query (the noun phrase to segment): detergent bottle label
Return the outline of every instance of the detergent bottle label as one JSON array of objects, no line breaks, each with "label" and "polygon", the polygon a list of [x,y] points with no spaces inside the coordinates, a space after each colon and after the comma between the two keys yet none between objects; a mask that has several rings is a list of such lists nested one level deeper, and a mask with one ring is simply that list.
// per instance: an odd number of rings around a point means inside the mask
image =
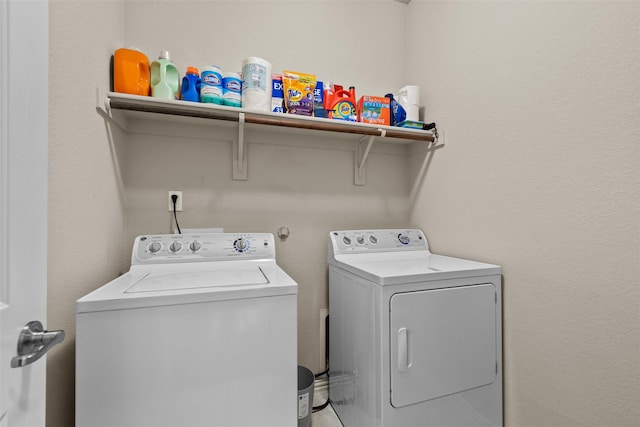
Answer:
[{"label": "detergent bottle label", "polygon": [[332,116],[331,118],[335,119],[351,121],[357,121],[357,117],[356,110],[355,106],[350,101],[346,100],[339,100],[334,106],[332,110]]}]

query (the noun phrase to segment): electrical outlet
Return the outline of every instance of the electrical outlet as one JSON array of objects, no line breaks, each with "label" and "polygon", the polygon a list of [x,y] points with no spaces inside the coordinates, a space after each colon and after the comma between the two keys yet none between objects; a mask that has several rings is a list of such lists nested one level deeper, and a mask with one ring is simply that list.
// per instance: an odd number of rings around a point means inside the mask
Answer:
[{"label": "electrical outlet", "polygon": [[173,212],[174,208],[172,197],[173,195],[177,195],[176,210],[176,211],[181,212],[183,211],[183,200],[182,191],[176,191],[170,190],[168,193],[168,210],[172,212]]}]

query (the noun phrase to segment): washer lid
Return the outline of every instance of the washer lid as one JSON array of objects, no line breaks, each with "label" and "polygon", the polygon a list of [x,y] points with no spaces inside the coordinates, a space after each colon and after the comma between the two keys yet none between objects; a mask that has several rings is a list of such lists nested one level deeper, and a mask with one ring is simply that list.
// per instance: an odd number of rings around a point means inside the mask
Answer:
[{"label": "washer lid", "polygon": [[206,271],[174,272],[154,272],[148,274],[129,288],[125,290],[125,293],[132,293],[162,291],[174,291],[186,289],[256,285],[265,285],[270,282],[260,267],[256,266],[249,266],[248,268],[240,269],[218,269]]},{"label": "washer lid", "polygon": [[384,252],[376,253],[336,255],[330,260],[331,264],[345,269],[381,285],[388,285],[414,283],[446,279],[501,274],[501,266],[445,256],[432,254],[427,251],[411,251],[409,252]]},{"label": "washer lid", "polygon": [[78,313],[198,303],[297,294],[297,283],[272,260],[254,261],[205,262],[167,265],[134,265],[128,272],[81,298],[76,302],[76,312]]}]

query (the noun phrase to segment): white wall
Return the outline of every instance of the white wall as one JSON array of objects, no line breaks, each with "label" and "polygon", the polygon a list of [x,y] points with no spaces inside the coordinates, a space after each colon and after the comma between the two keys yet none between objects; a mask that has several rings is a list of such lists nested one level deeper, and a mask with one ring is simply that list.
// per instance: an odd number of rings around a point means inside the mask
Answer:
[{"label": "white wall", "polygon": [[[277,245],[278,262],[300,283],[300,362],[318,370],[318,311],[326,305],[326,233],[333,228],[416,226],[424,228],[435,251],[498,263],[504,266],[506,419],[508,425],[630,425],[638,419],[638,352],[639,202],[638,139],[638,2],[411,2],[408,6],[392,1],[88,1],[52,1],[50,7],[50,149],[49,326],[67,330],[67,341],[48,357],[48,426],[73,426],[75,300],[126,270],[133,236],[143,233],[168,231],[172,222],[166,208],[166,190],[184,190],[185,211],[180,215],[181,226],[222,226],[229,231],[276,231],[282,224],[292,229],[290,239]],[[182,72],[189,66],[219,65],[224,69],[239,69],[243,58],[261,55],[279,69],[315,72],[319,78],[355,85],[359,94],[382,94],[409,83],[420,84],[428,119],[436,121],[447,134],[447,147],[428,154],[417,144],[409,161],[400,149],[378,144],[369,162],[367,187],[353,186],[353,143],[289,133],[279,136],[249,131],[249,181],[231,181],[231,147],[228,134],[197,125],[187,137],[180,128],[164,124],[127,134],[114,127],[111,140],[101,117],[95,112],[95,87],[108,87],[108,61],[113,49],[134,44],[151,58],[168,48]],[[312,18],[307,38],[293,42],[301,32],[285,25],[293,14]],[[233,47],[221,42],[230,35],[237,36]],[[427,167],[424,181],[416,178],[422,165]],[[384,31],[372,44],[372,30]],[[389,26],[400,30],[394,40]],[[239,15],[252,25],[240,26]]]},{"label": "white wall", "polygon": [[47,354],[47,426],[74,426],[75,326],[75,300],[115,277],[127,267],[123,251],[124,219],[124,193],[116,172],[118,161],[108,140],[104,121],[96,112],[95,87],[107,87],[109,82],[109,58],[113,51],[123,43],[124,28],[122,24],[123,2],[109,0],[88,2],[74,1],[51,1],[49,8],[50,23],[49,86],[49,202],[48,275],[48,326],[52,329],[65,329],[66,340]]},{"label": "white wall", "polygon": [[[402,31],[398,36],[401,41],[387,37],[386,27],[402,28],[406,19],[406,6],[389,0],[312,0],[290,1],[285,0],[199,1],[180,0],[176,1],[126,1],[125,30],[125,42],[142,50],[154,61],[162,50],[168,50],[182,74],[188,66],[202,67],[215,64],[225,71],[241,71],[242,60],[251,56],[263,57],[272,64],[274,73],[286,70],[314,73],[320,81],[330,80],[345,86],[355,85],[358,94],[383,95],[400,87],[404,83],[405,65],[405,49]],[[152,23],[168,20],[172,23],[159,28]]]},{"label": "white wall", "polygon": [[[370,23],[384,15],[386,23],[401,27],[405,20],[405,5],[390,1],[242,1],[145,1],[105,2],[57,1],[51,2],[51,129],[49,323],[68,332],[66,341],[49,359],[48,426],[69,426],[73,423],[75,300],[127,270],[132,241],[138,234],[170,232],[172,224],[167,207],[167,190],[183,190],[184,212],[179,216],[181,227],[223,226],[226,231],[256,231],[276,233],[278,226],[288,226],[292,234],[286,242],[277,242],[278,263],[299,283],[299,362],[315,371],[323,370],[319,336],[320,309],[327,307],[326,246],[330,229],[403,226],[408,220],[408,160],[405,147],[376,145],[368,161],[367,186],[353,186],[354,140],[341,137],[322,137],[290,132],[279,134],[247,130],[249,181],[231,180],[231,138],[227,132],[200,124],[187,129],[162,122],[125,133],[116,126],[107,127],[95,109],[95,88],[108,89],[108,64],[111,53],[120,46],[136,46],[154,60],[161,50],[169,50],[182,74],[190,64],[200,67],[216,64],[225,70],[239,70],[244,57],[260,56],[272,62],[274,73],[286,69],[314,73],[321,79],[355,86],[358,94],[384,95],[404,84],[405,49],[402,43],[383,37],[372,44]],[[63,198],[72,189],[72,206]],[[233,44],[222,42],[230,36],[236,36]],[[381,60],[380,52],[387,52],[388,63]],[[239,16],[247,18],[242,26]],[[191,19],[179,19],[186,13]]]},{"label": "white wall", "polygon": [[408,6],[409,52],[421,51],[420,55],[408,55],[408,81],[420,85],[427,118],[446,131],[446,147],[434,154],[416,200],[411,223],[426,230],[434,251],[502,264],[504,271],[504,359],[506,424],[513,426],[632,426],[640,421],[640,164],[638,144],[640,137],[640,2],[427,2],[413,0]]},{"label": "white wall", "polygon": [[[408,221],[407,192],[407,159],[403,149],[377,147],[370,160],[367,187],[356,187],[353,183],[354,142],[331,136],[311,136],[294,132],[285,134],[262,131],[247,131],[249,181],[231,181],[231,133],[227,134],[207,125],[176,128],[173,124],[164,127],[159,123],[127,135],[123,174],[127,197],[127,241],[131,243],[136,235],[171,231],[170,215],[167,211],[167,190],[183,190],[184,211],[180,216],[181,227],[224,227],[225,231],[255,231],[276,233],[280,225],[291,229],[291,237],[277,246],[278,263],[299,283],[299,362],[317,372],[324,370],[324,358],[320,353],[320,310],[328,306],[326,263],[327,235],[333,229],[400,226]],[[405,46],[385,37],[371,37],[372,22],[383,16],[389,25],[403,26],[406,6],[394,2],[330,1],[304,1],[126,2],[125,43],[139,48],[153,60],[163,50],[168,50],[182,74],[188,66],[218,65],[223,71],[240,71],[244,57],[259,56],[268,60],[276,73],[286,69],[315,74],[321,80],[356,86],[357,94],[383,95],[400,87],[404,78]],[[158,22],[166,17],[192,12],[193,20],[176,19],[159,31],[152,31],[140,22]],[[383,63],[380,52],[390,52]]]}]

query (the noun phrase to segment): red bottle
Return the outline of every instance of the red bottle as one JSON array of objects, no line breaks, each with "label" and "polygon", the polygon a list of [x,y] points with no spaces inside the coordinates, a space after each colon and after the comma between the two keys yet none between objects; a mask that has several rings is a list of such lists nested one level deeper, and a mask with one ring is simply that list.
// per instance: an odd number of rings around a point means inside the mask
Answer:
[{"label": "red bottle", "polygon": [[328,118],[351,121],[357,121],[357,116],[355,94],[355,90],[352,86],[351,90],[340,90],[335,92],[330,102],[328,114]]}]

